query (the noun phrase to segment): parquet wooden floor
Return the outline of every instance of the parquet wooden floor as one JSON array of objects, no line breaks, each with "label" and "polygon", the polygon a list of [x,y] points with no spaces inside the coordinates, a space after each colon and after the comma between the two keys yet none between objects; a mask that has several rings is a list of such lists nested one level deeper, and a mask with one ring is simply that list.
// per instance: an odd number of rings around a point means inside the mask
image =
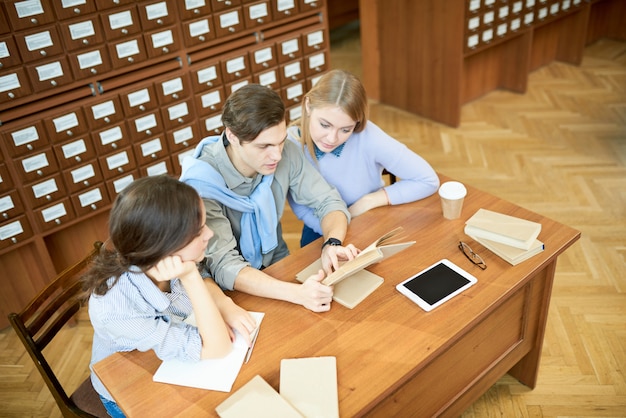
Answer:
[{"label": "parquet wooden floor", "polygon": [[[583,231],[582,238],[561,256],[557,269],[537,387],[533,391],[506,375],[463,414],[463,418],[504,417],[626,417],[626,68],[626,42],[601,40],[585,48],[583,65],[575,66],[555,62],[530,74],[527,93],[522,95],[501,91],[493,92],[463,107],[461,127],[453,129],[382,104],[372,103],[371,119],[424,157],[440,172]],[[12,331],[8,329],[0,332],[0,417],[60,417],[52,399]],[[86,373],[84,368],[89,358],[91,330],[83,312],[78,326],[66,331],[62,341],[50,350],[64,379],[75,386]],[[333,32],[331,41],[331,64],[361,74],[358,27],[347,26]],[[297,246],[300,224],[287,212],[284,227],[290,246]]]}]

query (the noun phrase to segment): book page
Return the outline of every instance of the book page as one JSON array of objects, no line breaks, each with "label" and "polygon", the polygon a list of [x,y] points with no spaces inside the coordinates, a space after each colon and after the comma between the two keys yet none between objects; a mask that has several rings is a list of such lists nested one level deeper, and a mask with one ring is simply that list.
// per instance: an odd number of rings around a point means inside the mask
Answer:
[{"label": "book page", "polygon": [[[177,360],[164,360],[153,376],[153,381],[158,382],[193,387],[210,390],[229,392],[241,368],[247,353],[248,349],[247,345],[242,335],[235,331],[235,339],[232,350],[227,356],[217,359],[207,359],[196,362],[185,362]],[[254,312],[250,312],[259,327],[265,313]]]}]

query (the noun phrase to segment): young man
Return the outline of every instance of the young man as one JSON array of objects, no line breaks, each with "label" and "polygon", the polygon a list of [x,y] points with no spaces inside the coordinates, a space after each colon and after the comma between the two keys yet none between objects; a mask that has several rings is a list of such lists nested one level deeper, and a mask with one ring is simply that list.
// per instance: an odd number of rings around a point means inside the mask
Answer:
[{"label": "young man", "polygon": [[326,275],[338,267],[338,260],[351,260],[359,251],[352,245],[342,246],[350,216],[347,208],[336,189],[330,186],[307,160],[299,147],[287,139],[284,104],[276,92],[266,87],[252,84],[240,88],[226,100],[221,118],[225,128],[223,135],[205,138],[197,147],[193,157],[184,159],[181,180],[196,188],[204,200],[207,213],[207,224],[215,233],[207,248],[207,266],[215,281],[223,288],[291,302],[317,312],[329,311],[333,293],[332,288],[320,283],[324,276],[322,271],[300,284],[277,280],[261,270],[288,255],[288,248],[282,236],[281,219],[288,193],[298,203],[312,207],[320,219],[324,238],[321,256]]}]

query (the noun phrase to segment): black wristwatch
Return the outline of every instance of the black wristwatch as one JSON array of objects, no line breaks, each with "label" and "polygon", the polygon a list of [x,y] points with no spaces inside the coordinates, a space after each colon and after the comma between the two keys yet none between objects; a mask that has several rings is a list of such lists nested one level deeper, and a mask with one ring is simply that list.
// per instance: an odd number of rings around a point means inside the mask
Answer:
[{"label": "black wristwatch", "polygon": [[330,238],[322,244],[322,251],[326,245],[337,246],[342,246],[342,241],[338,239],[334,238]]}]

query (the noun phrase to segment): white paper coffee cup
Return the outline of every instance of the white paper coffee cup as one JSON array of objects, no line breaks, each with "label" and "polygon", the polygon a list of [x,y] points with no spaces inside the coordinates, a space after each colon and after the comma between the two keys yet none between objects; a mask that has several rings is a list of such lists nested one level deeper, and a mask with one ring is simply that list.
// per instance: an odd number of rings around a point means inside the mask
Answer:
[{"label": "white paper coffee cup", "polygon": [[464,199],[468,191],[462,183],[455,181],[449,181],[441,185],[438,192],[441,200],[443,216],[447,219],[456,219],[460,218]]}]

